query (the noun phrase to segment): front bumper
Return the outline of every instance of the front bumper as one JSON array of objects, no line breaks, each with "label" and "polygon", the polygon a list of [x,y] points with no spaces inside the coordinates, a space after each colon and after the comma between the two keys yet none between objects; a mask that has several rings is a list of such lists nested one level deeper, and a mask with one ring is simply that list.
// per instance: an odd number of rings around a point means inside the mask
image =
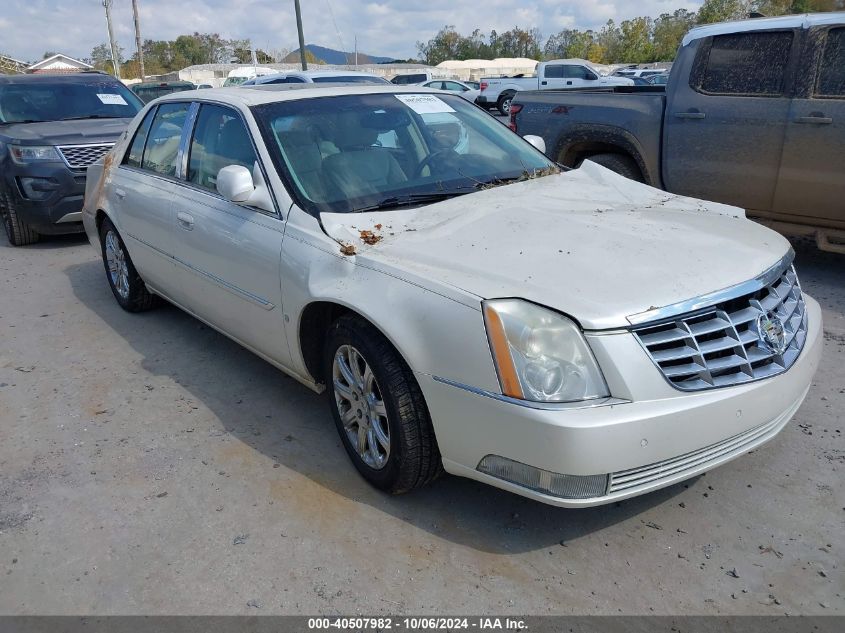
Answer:
[{"label": "front bumper", "polygon": [[[820,359],[823,344],[820,309],[816,301],[805,295],[808,324],[807,339],[799,357],[787,372],[768,379],[727,388],[685,393],[668,386],[630,334],[607,335],[593,345],[605,373],[612,394],[628,401],[577,408],[542,409],[515,404],[424,375],[417,376],[429,406],[445,470],[560,507],[583,507],[599,505],[646,493],[695,476],[739,456],[773,438],[795,414],[806,395]],[[606,475],[608,483],[603,495],[580,499],[555,497],[478,471],[480,461],[491,454],[552,473],[581,476]],[[609,351],[626,357],[611,360]],[[627,382],[620,366],[633,376]]]},{"label": "front bumper", "polygon": [[[83,231],[81,212],[83,204],[86,178],[85,172],[73,172],[61,163],[30,164],[23,166],[7,163],[3,175],[6,190],[13,198],[20,220],[32,227],[37,233],[48,235],[78,233]],[[45,196],[41,199],[34,199],[26,194],[21,180],[25,178],[37,179],[44,184]]]}]

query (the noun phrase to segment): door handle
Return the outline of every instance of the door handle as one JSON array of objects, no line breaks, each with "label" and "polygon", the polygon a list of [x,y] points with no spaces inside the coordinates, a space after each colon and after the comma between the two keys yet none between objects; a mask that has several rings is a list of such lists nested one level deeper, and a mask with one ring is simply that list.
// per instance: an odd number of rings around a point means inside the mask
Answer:
[{"label": "door handle", "polygon": [[810,115],[812,116],[804,116],[795,118],[793,122],[800,124],[833,124],[833,119],[829,117]]},{"label": "door handle", "polygon": [[548,82],[544,80],[544,81],[541,82],[541,85],[547,85],[548,83]]},{"label": "door handle", "polygon": [[115,194],[118,198],[122,200],[126,197],[126,193],[123,189],[117,188],[115,190]]},{"label": "door handle", "polygon": [[183,212],[177,212],[177,219],[180,224],[184,229],[188,230],[192,230],[194,225],[194,218],[187,213]]},{"label": "door handle", "polygon": [[571,85],[574,83],[570,80],[566,82],[567,85]]},{"label": "door handle", "polygon": [[702,112],[697,112],[689,111],[687,112],[678,112],[674,113],[674,118],[685,119],[689,119],[700,120],[706,118],[706,114]]}]

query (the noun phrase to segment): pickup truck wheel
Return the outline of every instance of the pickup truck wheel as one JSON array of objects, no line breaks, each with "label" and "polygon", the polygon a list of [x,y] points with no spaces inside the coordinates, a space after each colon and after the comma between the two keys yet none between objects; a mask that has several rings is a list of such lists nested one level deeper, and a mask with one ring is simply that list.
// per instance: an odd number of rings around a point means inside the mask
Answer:
[{"label": "pickup truck wheel", "polygon": [[11,195],[6,192],[0,192],[0,213],[8,240],[14,246],[22,246],[34,243],[40,239],[40,235],[32,229],[27,224],[20,220],[14,201]]},{"label": "pickup truck wheel", "polygon": [[327,384],[326,392],[335,422],[344,447],[360,474],[375,487],[394,494],[404,493],[427,484],[442,473],[441,459],[426,403],[411,370],[386,338],[368,322],[358,316],[343,316],[330,327],[324,351],[324,374]]},{"label": "pickup truck wheel", "polygon": [[596,163],[632,180],[639,182],[644,182],[644,178],[640,169],[636,162],[630,157],[622,154],[606,153],[589,156],[585,159]]},{"label": "pickup truck wheel", "polygon": [[506,93],[501,95],[497,102],[497,107],[500,113],[504,116],[508,116],[510,112],[510,108],[514,93]]},{"label": "pickup truck wheel", "polygon": [[123,241],[110,219],[104,219],[100,228],[100,237],[103,261],[108,282],[119,305],[128,312],[140,312],[148,310],[156,306],[158,302],[157,297],[148,291],[143,281],[134,266]]}]

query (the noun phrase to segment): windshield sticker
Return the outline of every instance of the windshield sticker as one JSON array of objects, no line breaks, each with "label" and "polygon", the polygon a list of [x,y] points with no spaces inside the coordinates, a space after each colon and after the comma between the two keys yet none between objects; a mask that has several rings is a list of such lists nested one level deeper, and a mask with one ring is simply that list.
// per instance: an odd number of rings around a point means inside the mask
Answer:
[{"label": "windshield sticker", "polygon": [[403,103],[419,114],[442,113],[451,113],[456,111],[437,96],[428,94],[396,94],[395,97]]},{"label": "windshield sticker", "polygon": [[129,105],[122,96],[118,94],[107,94],[97,93],[97,96],[102,103],[108,105]]}]

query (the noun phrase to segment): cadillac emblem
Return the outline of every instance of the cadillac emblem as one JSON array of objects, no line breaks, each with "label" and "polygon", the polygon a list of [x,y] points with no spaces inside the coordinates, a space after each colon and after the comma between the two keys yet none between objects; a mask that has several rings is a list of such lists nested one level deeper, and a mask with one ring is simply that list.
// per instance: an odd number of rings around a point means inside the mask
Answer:
[{"label": "cadillac emblem", "polygon": [[779,355],[783,354],[787,347],[785,331],[783,323],[780,318],[772,312],[760,314],[757,320],[757,330],[760,342],[764,347],[773,353]]}]

